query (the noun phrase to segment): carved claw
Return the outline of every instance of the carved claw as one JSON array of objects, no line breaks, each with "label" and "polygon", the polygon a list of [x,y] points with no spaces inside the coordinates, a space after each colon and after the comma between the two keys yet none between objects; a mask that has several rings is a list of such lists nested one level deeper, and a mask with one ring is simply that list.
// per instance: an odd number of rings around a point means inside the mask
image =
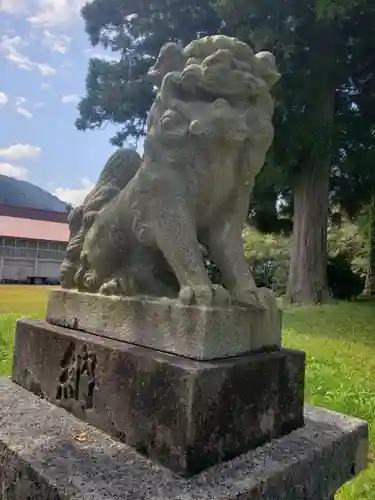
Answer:
[{"label": "carved claw", "polygon": [[212,290],[210,286],[202,285],[196,286],[186,286],[181,289],[179,295],[178,300],[181,304],[188,305],[210,305],[212,301]]},{"label": "carved claw", "polygon": [[113,279],[103,284],[98,292],[104,295],[117,295],[121,292],[121,288],[120,284],[117,279]]},{"label": "carved claw", "polygon": [[231,297],[229,292],[223,287],[219,285],[214,285],[212,286],[213,292],[213,301],[214,305],[229,305],[231,302]]},{"label": "carved claw", "polygon": [[207,285],[193,286],[186,286],[181,289],[178,299],[178,302],[184,305],[199,305],[208,306],[230,304],[230,295],[228,291],[219,285],[205,286]]},{"label": "carved claw", "polygon": [[97,292],[97,275],[95,271],[91,270],[85,273],[84,278],[84,289],[90,293],[94,293]]},{"label": "carved claw", "polygon": [[258,292],[256,288],[248,288],[250,289],[239,290],[235,290],[232,294],[232,301],[242,306],[251,306],[259,308],[264,309],[264,307],[260,299]]}]

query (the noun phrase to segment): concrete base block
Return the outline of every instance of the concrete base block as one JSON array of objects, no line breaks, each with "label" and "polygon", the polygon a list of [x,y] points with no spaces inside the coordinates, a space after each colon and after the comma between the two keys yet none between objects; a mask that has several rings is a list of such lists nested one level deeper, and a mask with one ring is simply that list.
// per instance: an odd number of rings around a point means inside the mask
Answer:
[{"label": "concrete base block", "polygon": [[62,409],[47,402],[6,379],[1,379],[0,384],[0,480],[2,500],[211,500],[331,500],[338,488],[363,470],[367,461],[368,429],[366,423],[324,410],[306,406],[304,427],[225,463],[213,467],[189,479],[177,478],[170,471],[152,463],[128,446],[114,440],[106,434],[84,423]]}]

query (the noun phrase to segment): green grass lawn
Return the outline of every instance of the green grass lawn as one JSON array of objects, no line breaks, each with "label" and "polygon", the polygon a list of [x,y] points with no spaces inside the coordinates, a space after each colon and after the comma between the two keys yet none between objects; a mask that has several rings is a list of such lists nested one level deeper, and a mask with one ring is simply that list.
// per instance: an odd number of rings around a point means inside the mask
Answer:
[{"label": "green grass lawn", "polygon": [[373,462],[375,446],[375,303],[367,301],[352,302],[313,308],[304,308],[284,311],[284,344],[289,347],[305,350],[307,354],[306,399],[310,403],[369,421],[371,446],[369,468],[359,477],[341,489],[335,498],[341,500],[375,500],[375,463]]},{"label": "green grass lawn", "polygon": [[9,374],[11,369],[12,359],[13,339],[16,320],[24,315],[30,318],[43,318],[45,315],[46,303],[48,294],[53,287],[41,286],[0,285],[0,375]]},{"label": "green grass lawn", "polygon": [[28,315],[38,315],[41,317],[45,314],[46,304],[48,293],[55,287],[47,286],[36,286],[14,285],[0,285],[0,315],[15,314],[19,316]]},{"label": "green grass lawn", "polygon": [[[338,493],[336,500],[375,500],[375,464],[373,460],[375,448],[375,302],[360,301],[314,308],[289,309],[284,312],[284,344],[289,347],[306,350],[308,364],[306,384],[306,398],[310,403],[364,419],[369,422],[371,444],[369,468],[358,478],[347,485]],[[16,319],[22,316],[43,318],[45,311],[46,298],[50,287],[26,287],[0,286],[0,375],[9,374],[11,367],[12,345]]]}]

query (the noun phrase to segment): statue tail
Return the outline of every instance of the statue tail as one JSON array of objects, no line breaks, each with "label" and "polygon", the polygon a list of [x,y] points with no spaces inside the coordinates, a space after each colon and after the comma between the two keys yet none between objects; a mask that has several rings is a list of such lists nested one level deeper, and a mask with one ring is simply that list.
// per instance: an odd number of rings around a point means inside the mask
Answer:
[{"label": "statue tail", "polygon": [[74,288],[74,276],[77,270],[76,263],[79,262],[81,247],[83,215],[83,205],[75,208],[70,212],[68,220],[70,232],[70,237],[66,252],[65,258],[62,264],[60,274],[60,281],[63,288]]}]

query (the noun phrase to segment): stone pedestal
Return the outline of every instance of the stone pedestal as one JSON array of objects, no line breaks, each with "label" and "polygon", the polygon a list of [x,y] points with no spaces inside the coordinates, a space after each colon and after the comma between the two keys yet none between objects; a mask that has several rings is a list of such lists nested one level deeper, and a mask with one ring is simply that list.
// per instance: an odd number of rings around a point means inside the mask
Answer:
[{"label": "stone pedestal", "polygon": [[49,323],[151,348],[185,357],[203,360],[226,358],[256,351],[281,348],[281,311],[277,305],[275,296],[268,289],[260,289],[259,294],[262,306],[245,308],[234,305],[227,307],[184,306],[171,299],[163,298],[147,299],[84,293],[68,290],[55,290],[50,295],[47,310],[47,319]]},{"label": "stone pedestal", "polygon": [[229,461],[213,467],[189,479],[176,477],[168,470],[158,466],[135,452],[132,448],[113,439],[108,435],[77,419],[72,415],[25,390],[7,380],[0,381],[0,479],[2,500],[234,500],[331,500],[339,487],[366,468],[368,434],[367,423],[313,407],[305,407],[305,426],[287,435]]},{"label": "stone pedestal", "polygon": [[13,381],[36,394],[45,398],[114,437],[132,446],[140,452],[183,476],[189,476],[219,462],[231,459],[249,450],[303,426],[303,404],[305,357],[301,352],[285,350],[253,354],[215,361],[198,361],[103,337],[52,325],[43,321],[19,321],[17,325],[14,356]]}]

